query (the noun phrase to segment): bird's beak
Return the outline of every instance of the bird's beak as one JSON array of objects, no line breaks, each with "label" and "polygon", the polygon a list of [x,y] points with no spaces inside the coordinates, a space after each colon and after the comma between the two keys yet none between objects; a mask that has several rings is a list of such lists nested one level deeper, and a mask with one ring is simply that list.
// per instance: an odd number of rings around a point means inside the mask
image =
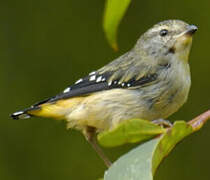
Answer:
[{"label": "bird's beak", "polygon": [[198,30],[197,26],[193,25],[189,25],[186,32],[184,34],[188,36],[191,36]]},{"label": "bird's beak", "polygon": [[193,25],[188,25],[187,30],[185,30],[185,31],[181,33],[174,37],[177,39],[181,38],[180,39],[186,38],[184,39],[191,39],[192,35],[198,30],[197,26]]}]

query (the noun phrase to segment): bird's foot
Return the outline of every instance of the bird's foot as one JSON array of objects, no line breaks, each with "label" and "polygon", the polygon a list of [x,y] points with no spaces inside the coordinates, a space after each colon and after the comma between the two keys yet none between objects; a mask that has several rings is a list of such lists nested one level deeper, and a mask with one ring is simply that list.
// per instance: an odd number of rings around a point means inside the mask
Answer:
[{"label": "bird's foot", "polygon": [[169,128],[173,126],[173,125],[170,121],[163,119],[156,119],[158,120],[153,120],[152,123],[153,123],[160,126],[167,128]]}]

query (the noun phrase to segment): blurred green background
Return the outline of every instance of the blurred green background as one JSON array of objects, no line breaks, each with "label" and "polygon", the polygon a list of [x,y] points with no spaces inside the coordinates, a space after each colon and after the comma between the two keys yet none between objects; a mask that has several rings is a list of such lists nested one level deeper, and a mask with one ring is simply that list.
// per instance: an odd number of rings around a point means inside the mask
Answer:
[{"label": "blurred green background", "polygon": [[[69,0],[23,0],[19,1],[11,0],[0,0],[0,66],[1,98],[0,105],[1,109],[0,122],[0,180],[58,180],[93,180],[103,176],[105,166],[79,132],[73,130],[67,131],[64,123],[49,119],[35,118],[18,121],[14,121],[9,118],[9,114],[59,92],[79,78],[107,63],[131,48],[141,34],[154,24],[165,19],[180,19],[198,26],[200,30],[195,34],[190,60],[192,76],[192,87],[188,101],[181,110],[172,116],[170,120],[189,120],[208,109],[210,105],[209,93],[210,89],[210,43],[210,1],[206,0],[200,1],[193,0],[189,1],[176,0],[176,1],[133,0],[120,26],[118,37],[120,50],[116,53],[109,47],[104,35],[102,28],[104,1],[94,0],[83,1]],[[156,175],[155,180],[199,179],[210,180],[209,166],[210,162],[210,122],[201,131],[189,137],[183,142],[179,144],[169,157],[162,163]],[[118,148],[104,150],[113,161],[135,145],[128,145]]]}]

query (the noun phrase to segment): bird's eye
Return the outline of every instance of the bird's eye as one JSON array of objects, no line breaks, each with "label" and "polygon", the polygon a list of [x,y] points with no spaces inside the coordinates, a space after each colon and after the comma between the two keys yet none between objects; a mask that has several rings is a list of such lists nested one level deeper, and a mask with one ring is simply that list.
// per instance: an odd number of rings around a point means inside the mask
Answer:
[{"label": "bird's eye", "polygon": [[160,36],[166,36],[168,34],[168,30],[166,29],[162,29],[160,32]]}]

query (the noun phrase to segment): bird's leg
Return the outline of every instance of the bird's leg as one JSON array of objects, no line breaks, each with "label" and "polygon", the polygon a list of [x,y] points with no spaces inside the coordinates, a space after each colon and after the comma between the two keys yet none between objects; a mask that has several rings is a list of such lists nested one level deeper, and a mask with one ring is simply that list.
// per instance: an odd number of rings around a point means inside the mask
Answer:
[{"label": "bird's leg", "polygon": [[169,128],[173,126],[173,125],[170,121],[162,119],[156,119],[158,120],[153,120],[152,123],[159,125],[163,127]]},{"label": "bird's leg", "polygon": [[91,145],[95,151],[96,151],[99,156],[104,162],[107,167],[110,167],[112,163],[111,162],[107,157],[99,146],[96,139],[96,129],[93,127],[88,127],[90,126],[86,127],[84,131],[83,132],[84,135],[87,140]]}]

